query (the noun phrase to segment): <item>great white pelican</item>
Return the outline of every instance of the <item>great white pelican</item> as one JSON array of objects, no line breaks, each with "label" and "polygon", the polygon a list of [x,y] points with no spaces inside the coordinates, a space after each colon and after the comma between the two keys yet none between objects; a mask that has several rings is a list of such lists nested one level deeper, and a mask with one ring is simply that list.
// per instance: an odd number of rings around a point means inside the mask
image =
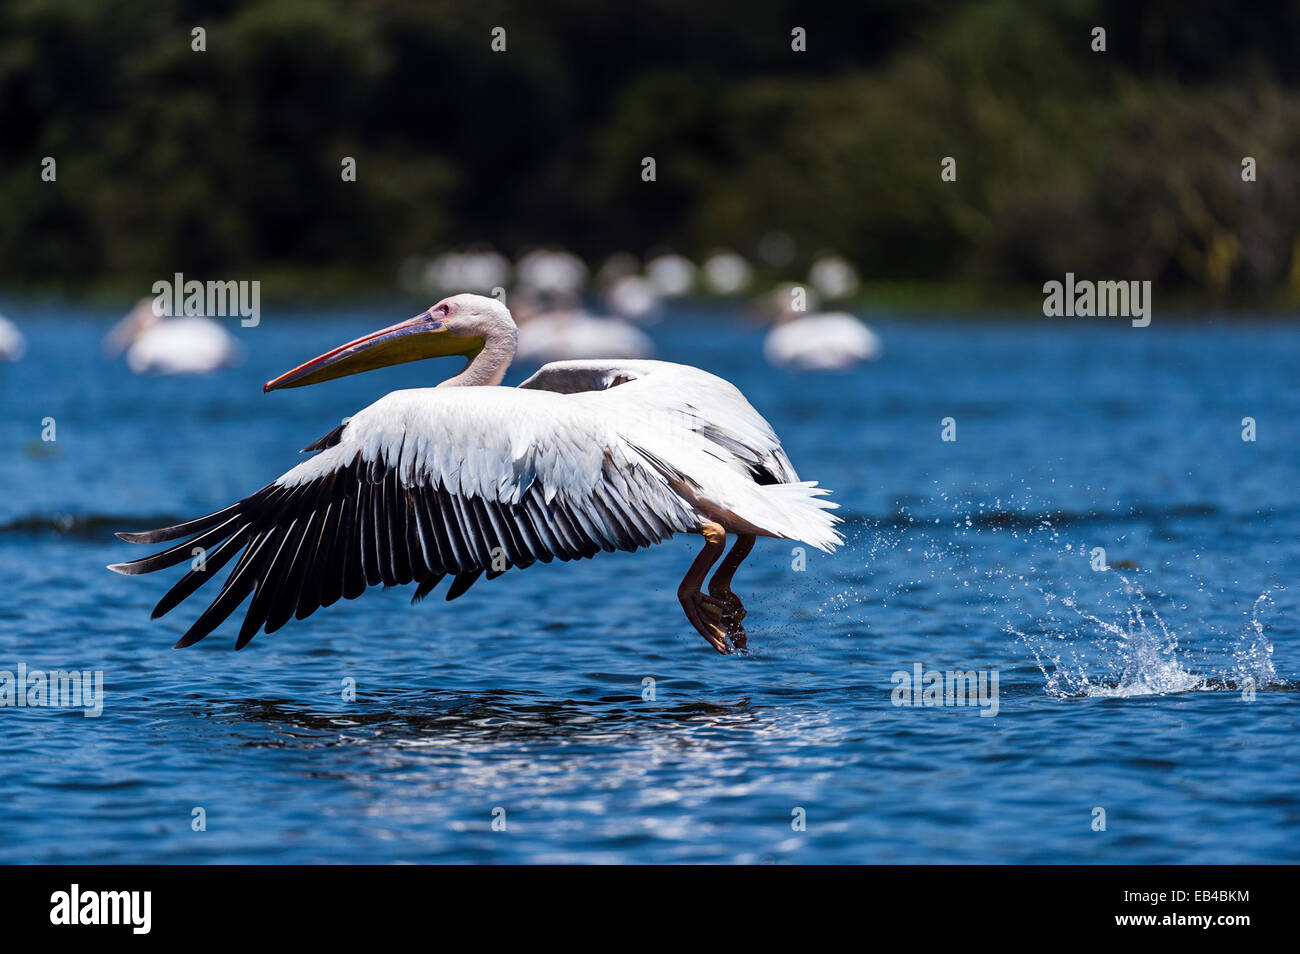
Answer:
[{"label": "great white pelican", "polygon": [[[194,561],[196,547],[205,556],[160,599],[152,617],[166,614],[238,558],[217,595],[176,644],[179,649],[203,639],[251,596],[235,648],[343,598],[357,598],[368,586],[416,583],[414,603],[451,575],[447,599],[458,597],[484,574],[490,579],[535,563],[591,557],[602,551],[634,551],[681,533],[700,533],[706,542],[676,591],[692,626],[721,654],[745,649],[744,605],[731,589],[733,576],[759,536],[798,540],[828,552],[842,542],[825,488],[799,478],[771,427],[730,383],[696,368],[658,361],[600,359],[549,363],[515,389],[499,386],[515,353],[517,331],[508,309],[496,299],[460,293],[416,316],[333,349],[265,384],[264,391],[299,387],[399,363],[440,356],[465,356],[464,370],[433,388],[392,391],[304,449],[315,453],[272,483],[222,510],[172,527],[117,535],[135,544],[181,541],[157,554],[109,568],[123,574],[146,573]],[[724,559],[727,534],[736,536]]]}]

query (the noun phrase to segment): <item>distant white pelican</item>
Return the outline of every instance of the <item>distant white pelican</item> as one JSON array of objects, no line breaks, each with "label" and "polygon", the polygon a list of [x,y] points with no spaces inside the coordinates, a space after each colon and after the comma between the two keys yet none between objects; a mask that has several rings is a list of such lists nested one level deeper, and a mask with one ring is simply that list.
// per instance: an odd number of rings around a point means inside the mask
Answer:
[{"label": "distant white pelican", "polygon": [[752,267],[742,256],[732,250],[720,250],[711,254],[704,263],[703,268],[705,283],[709,290],[717,294],[729,295],[741,293],[749,286],[753,272]]},{"label": "distant white pelican", "polygon": [[593,316],[576,309],[542,312],[519,324],[516,357],[528,363],[600,357],[619,358],[648,358],[654,355],[654,342],[638,327],[620,319]]},{"label": "distant white pelican", "polygon": [[534,364],[552,361],[594,358],[648,358],[654,355],[654,343],[642,330],[629,322],[615,318],[593,315],[583,309],[578,295],[553,295],[539,296],[525,288],[513,293],[509,303],[517,320],[518,334],[515,356],[521,362]]},{"label": "distant white pelican", "polygon": [[809,269],[809,283],[825,298],[833,300],[848,297],[856,292],[860,284],[857,271],[851,263],[838,255],[823,255],[815,260]]},{"label": "distant white pelican", "polygon": [[[299,386],[427,357],[461,355],[469,359],[462,372],[435,387],[392,392],[306,448],[317,453],[254,494],[218,512],[172,527],[118,536],[134,543],[180,542],[159,554],[109,568],[127,574],[150,572],[203,558],[158,602],[155,618],[171,610],[240,555],[224,586],[176,645],[187,647],[210,633],[252,595],[236,646],[340,599],[358,597],[368,586],[416,583],[415,601],[452,574],[448,598],[458,597],[485,572],[489,579],[533,563],[589,557],[601,551],[633,551],[681,533],[701,533],[707,542],[678,587],[678,598],[690,622],[720,654],[745,648],[744,606],[730,589],[733,575],[759,535],[798,540],[829,552],[842,543],[825,489],[799,479],[771,427],[728,382],[692,367],[653,361],[592,360],[549,364],[515,389],[499,387],[516,350],[516,328],[508,310],[497,300],[464,293],[444,300],[422,314],[329,351],[266,384],[264,391]],[[603,641],[610,627],[598,593],[583,593],[574,602]],[[738,539],[702,593],[711,568],[723,555],[728,532]]]},{"label": "distant white pelican", "polygon": [[588,271],[584,262],[574,254],[565,251],[540,249],[524,254],[516,264],[516,276],[521,284],[538,293],[567,295],[579,293],[587,282]]},{"label": "distant white pelican", "polygon": [[430,262],[423,272],[427,287],[442,290],[452,288],[470,288],[488,294],[495,288],[506,284],[510,274],[510,262],[498,252],[479,250],[460,253],[448,252],[438,256]]},{"label": "distant white pelican", "polygon": [[825,312],[788,320],[773,327],[764,340],[764,354],[772,364],[802,370],[840,370],[878,358],[882,349],[878,334],[853,315],[845,312]]},{"label": "distant white pelican", "polygon": [[646,265],[646,277],[662,297],[679,297],[688,293],[695,283],[697,269],[691,261],[683,256],[672,253],[663,253],[649,260]]},{"label": "distant white pelican", "polygon": [[659,293],[649,280],[638,275],[629,275],[621,278],[612,283],[604,296],[610,310],[619,317],[644,324],[657,322],[660,318],[661,300]]},{"label": "distant white pelican", "polygon": [[26,350],[26,341],[16,325],[0,315],[0,361],[16,362],[22,358]]},{"label": "distant white pelican", "polygon": [[636,256],[626,251],[618,251],[608,256],[604,261],[595,275],[594,284],[601,288],[607,288],[622,278],[636,275],[640,270],[640,263]]},{"label": "distant white pelican", "polygon": [[230,334],[218,323],[205,317],[160,315],[155,312],[152,299],[145,298],[106,335],[105,352],[114,357],[125,350],[127,365],[133,373],[170,375],[207,373],[237,363],[239,355],[238,346]]},{"label": "distant white pelican", "polygon": [[790,306],[791,294],[802,293],[805,307],[811,309],[816,307],[816,299],[812,292],[795,285],[782,285],[774,294],[778,307],[777,323],[768,332],[764,341],[764,354],[768,361],[776,366],[808,371],[836,371],[877,359],[883,350],[878,334],[855,316],[846,312],[809,312],[793,310]]}]

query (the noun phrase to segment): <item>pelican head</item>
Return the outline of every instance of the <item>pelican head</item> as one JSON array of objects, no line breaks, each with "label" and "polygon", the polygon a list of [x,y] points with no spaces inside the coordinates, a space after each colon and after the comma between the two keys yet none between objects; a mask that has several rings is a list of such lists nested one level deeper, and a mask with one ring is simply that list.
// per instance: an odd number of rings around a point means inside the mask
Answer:
[{"label": "pelican head", "polygon": [[299,387],[379,368],[433,357],[464,356],[472,363],[485,349],[504,359],[501,375],[513,354],[518,331],[506,305],[493,298],[467,293],[448,297],[422,313],[407,320],[356,339],[315,358],[265,384],[264,392],[286,388]]}]

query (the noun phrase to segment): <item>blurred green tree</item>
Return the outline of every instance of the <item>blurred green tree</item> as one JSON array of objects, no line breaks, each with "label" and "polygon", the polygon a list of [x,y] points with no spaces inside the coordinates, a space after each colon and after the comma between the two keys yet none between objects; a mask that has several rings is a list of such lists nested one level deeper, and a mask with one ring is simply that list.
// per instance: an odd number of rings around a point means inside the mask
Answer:
[{"label": "blurred green tree", "polygon": [[[574,0],[547,3],[368,0],[118,0],[12,0],[0,6],[0,283],[78,288],[106,281],[141,282],[172,271],[350,276],[360,283],[388,283],[403,257],[483,241],[513,254],[535,243],[561,243],[589,258],[668,245],[695,256],[724,244],[751,253],[773,228],[794,238],[800,268],[822,247],[848,255],[868,279],[1036,284],[1069,270],[1097,277],[1149,278],[1211,301],[1300,300],[1300,203],[1294,165],[1300,142],[1300,69],[1294,56],[1300,4],[1246,14],[1224,0],[1195,5],[1109,0],[865,3],[854,8],[776,0],[713,4],[652,0],[629,7]],[[57,183],[39,181],[42,157],[58,159]],[[657,182],[640,181],[641,157],[656,157]],[[942,157],[957,159],[957,182],[939,180]],[[1107,52],[1090,50],[1091,29],[1107,28]],[[1242,157],[1258,160],[1257,182],[1241,181]],[[807,29],[808,51],[791,51],[792,27]],[[507,30],[507,51],[489,49],[494,26]],[[341,180],[343,156],[356,158],[357,181]],[[190,49],[195,26],[207,30],[205,53]]]}]

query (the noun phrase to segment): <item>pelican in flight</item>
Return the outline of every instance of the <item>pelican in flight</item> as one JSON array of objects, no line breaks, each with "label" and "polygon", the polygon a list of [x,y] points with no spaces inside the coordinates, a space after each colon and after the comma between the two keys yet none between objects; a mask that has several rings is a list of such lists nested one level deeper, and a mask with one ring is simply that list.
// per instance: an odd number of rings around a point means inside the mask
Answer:
[{"label": "pelican in flight", "polygon": [[205,373],[236,364],[239,358],[239,349],[232,336],[216,322],[206,317],[160,315],[154,307],[152,298],[144,298],[108,333],[104,341],[105,353],[114,358],[125,350],[127,365],[133,373],[168,375]]},{"label": "pelican in flight", "polygon": [[[549,363],[515,389],[500,386],[515,351],[516,327],[506,306],[492,298],[460,293],[416,316],[333,349],[265,384],[264,391],[304,386],[389,365],[438,356],[465,356],[465,369],[436,387],[391,392],[304,449],[311,456],[262,489],[218,512],[167,528],[117,535],[132,543],[180,542],[153,556],[109,567],[122,574],[140,574],[191,562],[192,568],[159,600],[153,618],[170,611],[239,556],[214,599],[175,645],[187,647],[208,635],[252,595],[235,647],[242,648],[260,630],[271,631],[375,585],[416,584],[414,603],[451,575],[447,599],[457,598],[484,574],[490,579],[535,563],[591,557],[602,551],[634,551],[681,533],[700,533],[706,542],[678,587],[678,598],[692,626],[721,654],[745,649],[744,606],[731,589],[732,577],[759,535],[798,540],[828,552],[843,542],[824,488],[799,479],[771,427],[729,382],[689,366],[642,360],[586,360]],[[724,559],[727,534],[737,538]]]}]

